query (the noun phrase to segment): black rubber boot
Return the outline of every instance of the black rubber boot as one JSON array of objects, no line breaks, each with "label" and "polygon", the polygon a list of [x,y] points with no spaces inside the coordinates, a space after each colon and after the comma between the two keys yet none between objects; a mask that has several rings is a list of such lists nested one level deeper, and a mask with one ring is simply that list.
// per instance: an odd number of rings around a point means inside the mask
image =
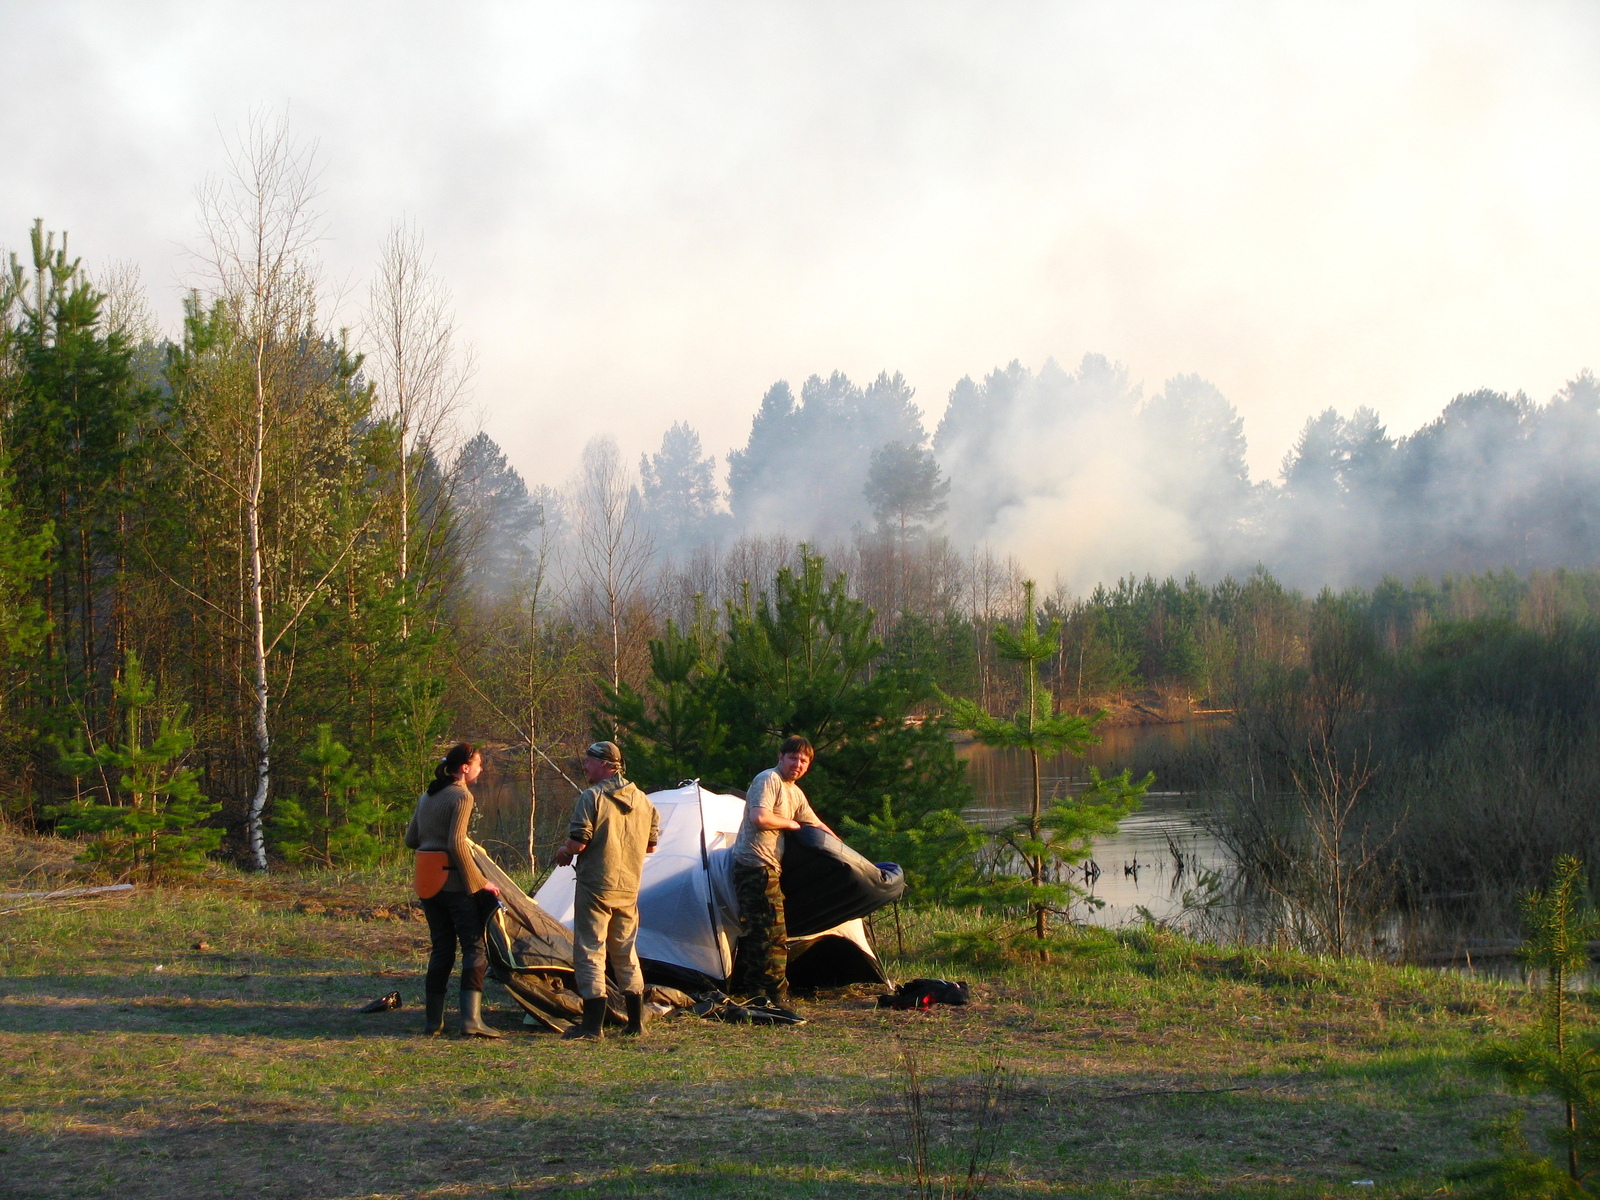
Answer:
[{"label": "black rubber boot", "polygon": [[582,1023],[570,1027],[563,1035],[564,1040],[599,1040],[603,1038],[603,1024],[606,1014],[606,1001],[604,997],[592,999],[583,999]]},{"label": "black rubber boot", "polygon": [[425,1020],[422,1032],[425,1036],[439,1036],[445,1032],[445,1012],[447,1001],[447,993],[427,993],[425,997]]},{"label": "black rubber boot", "polygon": [[624,1036],[638,1036],[643,1034],[643,993],[630,993],[624,993],[627,1016],[627,1022],[623,1032]]},{"label": "black rubber boot", "polygon": [[460,994],[461,1018],[461,1034],[465,1037],[500,1038],[502,1034],[483,1023],[481,1014],[482,992],[463,990]]}]

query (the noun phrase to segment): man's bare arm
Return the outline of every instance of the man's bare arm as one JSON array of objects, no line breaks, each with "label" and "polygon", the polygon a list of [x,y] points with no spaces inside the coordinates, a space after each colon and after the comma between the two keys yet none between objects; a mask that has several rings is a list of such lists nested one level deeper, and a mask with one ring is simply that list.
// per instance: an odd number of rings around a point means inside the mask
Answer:
[{"label": "man's bare arm", "polygon": [[779,816],[769,809],[758,809],[752,819],[755,826],[760,829],[788,831],[802,828],[801,824],[797,821]]},{"label": "man's bare arm", "polygon": [[569,866],[574,857],[582,853],[587,847],[587,843],[568,838],[564,844],[558,851],[556,855],[556,862],[558,866]]}]

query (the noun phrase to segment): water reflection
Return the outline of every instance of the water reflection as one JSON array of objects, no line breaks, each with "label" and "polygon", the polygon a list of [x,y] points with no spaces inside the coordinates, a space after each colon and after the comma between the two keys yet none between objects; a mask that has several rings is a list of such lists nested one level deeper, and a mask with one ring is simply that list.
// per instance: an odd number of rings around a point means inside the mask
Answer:
[{"label": "water reflection", "polygon": [[[1234,866],[1226,849],[1200,820],[1204,799],[1197,794],[1157,790],[1147,794],[1142,810],[1121,821],[1117,835],[1097,841],[1087,875],[1076,871],[1068,877],[1104,903],[1102,909],[1080,904],[1073,917],[1097,925],[1116,926],[1143,920],[1141,909],[1157,920],[1176,920],[1183,911],[1185,892],[1193,894],[1204,873],[1213,873],[1224,886],[1231,878]],[[1045,800],[1075,793],[1087,783],[1089,765],[1106,772],[1140,768],[1143,759],[1184,746],[1195,734],[1195,725],[1116,727],[1102,731],[1102,741],[1081,758],[1065,754],[1041,762],[1041,789]],[[993,829],[1029,810],[1032,792],[1031,764],[1027,752],[966,744],[959,749],[979,800],[966,815]]]},{"label": "water reflection", "polygon": [[[1072,916],[1079,921],[1111,927],[1140,922],[1145,912],[1157,920],[1182,924],[1201,935],[1226,941],[1272,939],[1262,900],[1244,894],[1232,856],[1207,826],[1208,797],[1200,791],[1173,790],[1170,780],[1181,779],[1181,751],[1208,731],[1204,723],[1114,727],[1101,731],[1102,741],[1081,758],[1063,755],[1041,764],[1044,798],[1074,793],[1086,784],[1091,764],[1107,774],[1129,767],[1137,776],[1152,768],[1162,789],[1148,794],[1142,810],[1123,821],[1117,835],[1097,842],[1092,860],[1099,873],[1086,880],[1081,872],[1068,877],[1105,903],[1098,911],[1080,905]],[[1521,932],[1509,904],[1499,917],[1437,903],[1420,912],[1395,913],[1383,924],[1382,955],[1503,979],[1520,981],[1523,970],[1512,952]],[[490,751],[475,791],[478,803],[473,836],[511,870],[526,869],[529,843],[529,786],[526,757],[517,751]],[[992,829],[1027,811],[1031,795],[1031,773],[1027,753],[965,744],[958,747],[978,799],[967,815]],[[538,810],[535,849],[540,864],[547,866],[564,832],[575,790],[557,774],[543,767],[537,780]],[[1207,883],[1215,887],[1220,902],[1201,923],[1184,898],[1197,899]]]}]

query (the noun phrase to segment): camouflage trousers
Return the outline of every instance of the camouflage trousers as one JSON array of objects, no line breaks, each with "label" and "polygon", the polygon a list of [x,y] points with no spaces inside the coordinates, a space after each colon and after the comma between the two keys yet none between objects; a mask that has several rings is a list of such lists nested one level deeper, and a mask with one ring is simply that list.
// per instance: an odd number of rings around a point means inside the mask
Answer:
[{"label": "camouflage trousers", "polygon": [[728,988],[734,996],[750,996],[763,992],[782,994],[786,989],[787,942],[783,898],[777,869],[734,862],[732,869],[734,886],[744,933],[737,942],[733,975]]}]

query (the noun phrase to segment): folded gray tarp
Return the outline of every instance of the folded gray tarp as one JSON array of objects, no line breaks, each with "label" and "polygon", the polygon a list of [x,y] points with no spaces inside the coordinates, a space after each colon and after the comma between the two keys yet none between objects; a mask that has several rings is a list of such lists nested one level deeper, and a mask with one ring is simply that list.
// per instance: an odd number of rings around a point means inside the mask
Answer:
[{"label": "folded gray tarp", "polygon": [[[573,955],[571,933],[522,891],[481,848],[474,845],[473,856],[484,876],[500,890],[500,907],[491,920],[488,931],[489,973],[511,993],[520,1006],[553,1031],[566,1028],[556,1021],[574,1022],[581,1018],[582,1001],[571,987]],[[615,1024],[626,1021],[625,1003],[619,990],[608,983],[608,1012]]]}]

